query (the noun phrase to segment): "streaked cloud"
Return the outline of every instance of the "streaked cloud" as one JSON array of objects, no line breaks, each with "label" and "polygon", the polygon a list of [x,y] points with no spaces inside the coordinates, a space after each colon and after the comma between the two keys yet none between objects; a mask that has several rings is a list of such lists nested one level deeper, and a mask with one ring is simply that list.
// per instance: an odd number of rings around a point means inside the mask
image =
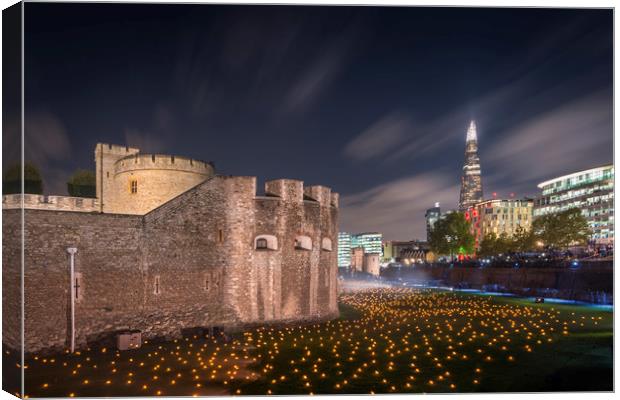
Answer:
[{"label": "streaked cloud", "polygon": [[157,135],[134,129],[126,128],[125,131],[125,142],[127,146],[139,148],[143,153],[151,153],[166,152],[166,147],[165,142],[161,135]]},{"label": "streaked cloud", "polygon": [[[547,179],[559,175],[611,162],[613,158],[613,113],[611,90],[595,91],[579,99],[572,99],[560,106],[533,117],[505,133],[484,152],[484,161],[488,179],[491,184],[510,178],[514,185]],[[537,189],[533,185],[532,192]]]},{"label": "streaked cloud", "polygon": [[340,230],[351,232],[378,231],[383,233],[386,239],[425,239],[425,210],[433,206],[435,202],[439,202],[443,210],[455,208],[458,197],[459,188],[458,181],[451,174],[436,172],[431,172],[410,177],[399,179],[375,186],[370,189],[341,197],[340,210]]},{"label": "streaked cloud", "polygon": [[361,161],[382,156],[393,150],[409,138],[413,127],[410,118],[402,113],[398,112],[393,112],[383,117],[374,123],[347,144],[344,149],[344,154],[351,159]]},{"label": "streaked cloud", "polygon": [[41,172],[44,182],[44,193],[62,194],[66,193],[66,183],[70,175],[66,165],[72,158],[72,148],[65,125],[56,115],[48,111],[34,111],[25,113],[24,130],[24,156],[27,162],[31,162],[37,166]]},{"label": "streaked cloud", "polygon": [[285,95],[283,109],[289,112],[301,112],[305,111],[312,106],[336,79],[343,70],[348,61],[358,34],[356,24],[353,23],[346,28],[344,32],[334,38],[333,43],[322,48],[318,52],[315,56],[316,61],[312,63],[306,68],[302,72],[297,78],[293,80],[287,94]]}]

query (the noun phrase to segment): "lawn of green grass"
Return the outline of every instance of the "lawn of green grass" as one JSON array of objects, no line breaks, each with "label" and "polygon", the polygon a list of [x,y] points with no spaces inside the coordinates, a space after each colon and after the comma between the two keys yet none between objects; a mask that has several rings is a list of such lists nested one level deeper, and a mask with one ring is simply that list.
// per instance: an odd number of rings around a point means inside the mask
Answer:
[{"label": "lawn of green grass", "polygon": [[194,337],[163,343],[146,343],[141,349],[123,352],[95,349],[78,354],[31,358],[26,363],[26,393],[32,396],[104,396],[159,395],[356,393],[485,392],[590,390],[612,391],[612,313],[588,307],[552,304],[535,304],[523,299],[485,296],[447,292],[384,288],[344,294],[340,298],[341,316],[337,320],[310,325],[257,328],[238,333],[230,344],[216,343],[209,339]]}]

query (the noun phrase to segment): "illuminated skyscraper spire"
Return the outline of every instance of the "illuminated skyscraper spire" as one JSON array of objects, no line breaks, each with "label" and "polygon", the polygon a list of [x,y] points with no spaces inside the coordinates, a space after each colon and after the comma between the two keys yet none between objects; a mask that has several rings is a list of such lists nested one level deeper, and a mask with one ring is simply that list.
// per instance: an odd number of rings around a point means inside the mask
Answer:
[{"label": "illuminated skyscraper spire", "polygon": [[472,140],[477,141],[477,137],[476,126],[475,121],[472,120],[470,123],[467,133],[466,142],[468,142]]},{"label": "illuminated skyscraper spire", "polygon": [[477,134],[475,121],[472,120],[467,131],[466,142],[465,159],[461,181],[461,186],[459,206],[459,210],[464,210],[476,203],[483,200],[483,194],[481,176],[480,161],[477,152],[478,148],[477,141]]}]

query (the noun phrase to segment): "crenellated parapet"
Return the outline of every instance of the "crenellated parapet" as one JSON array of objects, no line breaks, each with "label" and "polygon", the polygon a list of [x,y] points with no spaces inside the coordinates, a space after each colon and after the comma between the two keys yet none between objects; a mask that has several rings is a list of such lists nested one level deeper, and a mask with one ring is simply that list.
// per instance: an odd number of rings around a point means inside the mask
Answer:
[{"label": "crenellated parapet", "polygon": [[97,143],[95,150],[95,155],[102,153],[113,155],[119,157],[124,157],[129,155],[138,153],[140,150],[137,148],[132,147],[113,144],[103,143]]},{"label": "crenellated parapet", "polygon": [[265,194],[268,196],[273,196],[278,197],[284,201],[295,203],[301,203],[303,200],[303,195],[304,191],[303,186],[303,181],[288,179],[278,179],[265,182]]},{"label": "crenellated parapet", "polygon": [[304,200],[317,203],[323,207],[334,207],[338,208],[339,202],[339,194],[335,192],[331,192],[331,188],[319,185],[307,186],[303,186],[303,181],[290,179],[278,179],[265,182],[265,195],[268,197],[275,197],[287,202],[296,203],[300,203]]},{"label": "crenellated parapet", "polygon": [[331,202],[330,202],[332,207],[339,208],[339,193],[335,192],[331,192]]},{"label": "crenellated parapet", "polygon": [[23,208],[28,209],[46,210],[57,211],[93,212],[99,211],[98,201],[94,198],[88,198],[64,196],[49,196],[34,194],[10,194],[2,196],[2,209],[18,209],[22,207],[22,196],[23,198]]},{"label": "crenellated parapet", "polygon": [[131,214],[143,215],[203,182],[215,174],[213,163],[180,156],[157,154],[142,154],[139,149],[135,148],[98,143],[95,150],[97,197],[99,201],[100,211],[108,213]]},{"label": "crenellated parapet", "polygon": [[120,159],[115,162],[114,169],[115,174],[140,170],[171,170],[189,172],[198,174],[202,174],[210,176],[214,174],[214,167],[213,163],[180,156],[159,154],[144,154],[139,153],[127,156]]},{"label": "crenellated parapet", "polygon": [[331,188],[325,186],[317,185],[312,186],[304,187],[304,195],[309,198],[313,200],[318,202],[321,206],[325,207],[329,207],[331,204]]}]

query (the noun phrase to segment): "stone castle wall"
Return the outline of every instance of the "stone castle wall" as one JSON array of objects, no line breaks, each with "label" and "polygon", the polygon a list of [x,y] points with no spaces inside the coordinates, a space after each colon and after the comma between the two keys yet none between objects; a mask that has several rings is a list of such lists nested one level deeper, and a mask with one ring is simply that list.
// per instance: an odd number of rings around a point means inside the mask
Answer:
[{"label": "stone castle wall", "polygon": [[114,181],[113,176],[115,163],[120,159],[130,155],[139,153],[140,149],[110,144],[97,143],[95,149],[96,181],[96,196],[99,201],[100,212],[112,212],[114,201],[113,189],[114,185]]},{"label": "stone castle wall", "polygon": [[18,209],[22,207],[22,195],[23,197],[23,206],[28,209],[55,210],[83,212],[95,212],[99,211],[99,203],[97,199],[93,198],[88,198],[64,196],[49,196],[34,194],[11,194],[2,196],[2,205],[3,209]]},{"label": "stone castle wall", "polygon": [[[78,247],[75,262],[80,292],[76,305],[77,346],[109,337],[119,330],[140,329],[146,338],[158,336],[176,337],[186,328],[216,326],[236,327],[259,322],[329,318],[337,315],[336,293],[337,287],[337,195],[322,187],[307,187],[305,196],[302,182],[286,180],[266,182],[267,197],[256,197],[256,178],[214,176],[143,216],[37,210],[25,209],[25,293],[26,321],[25,352],[33,352],[50,348],[65,349],[70,336],[69,301],[69,257],[65,248],[72,246]],[[19,285],[4,285],[3,295],[5,343],[10,347],[18,348],[19,329],[9,317],[16,312]],[[13,283],[19,276],[19,241],[9,241],[3,245],[4,279]],[[4,237],[19,227],[21,210],[4,209]],[[259,235],[276,237],[276,249],[261,250],[254,248]],[[311,237],[311,250],[295,248],[295,238],[300,235]]]},{"label": "stone castle wall", "polygon": [[[142,215],[156,208],[214,175],[214,166],[210,163],[184,157],[156,154],[142,154],[139,149],[99,143],[96,147],[95,152],[97,183],[97,196],[101,204],[101,211],[109,213],[130,214]],[[132,182],[134,182],[136,190],[132,191]]]}]

